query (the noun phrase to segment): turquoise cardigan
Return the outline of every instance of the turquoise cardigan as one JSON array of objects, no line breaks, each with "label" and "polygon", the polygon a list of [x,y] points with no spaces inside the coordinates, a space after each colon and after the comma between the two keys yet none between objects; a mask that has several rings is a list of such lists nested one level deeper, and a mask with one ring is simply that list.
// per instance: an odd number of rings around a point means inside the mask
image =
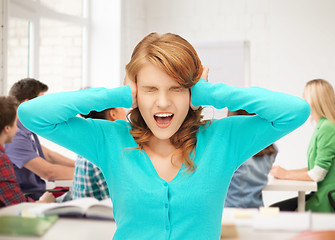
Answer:
[{"label": "turquoise cardigan", "polygon": [[131,126],[128,122],[120,120],[113,122],[101,120],[83,119],[75,116],[80,113],[86,114],[92,110],[100,111],[107,108],[118,107],[131,108],[132,98],[130,87],[126,86],[113,89],[97,88],[45,95],[21,104],[18,110],[19,119],[26,127],[40,135],[81,155],[101,168],[106,179],[112,200],[117,229],[113,239],[117,240],[136,239],[193,239],[219,239],[223,206],[228,186],[233,173],[243,162],[267,146],[302,125],[311,113],[308,103],[300,98],[286,94],[255,87],[247,88],[232,87],[222,83],[212,84],[202,79],[191,90],[191,100],[194,106],[210,105],[216,108],[227,107],[231,110],[243,109],[258,115],[252,116],[238,116],[215,120],[199,129],[197,139],[194,161],[197,168],[193,173],[187,173],[187,168],[183,165],[175,178],[168,182],[159,177],[147,154],[143,151],[136,149],[137,145],[129,131]]},{"label": "turquoise cardigan", "polygon": [[306,203],[306,210],[310,210],[314,212],[334,212],[334,210],[330,204],[328,198],[328,192],[331,190],[335,190],[335,124],[327,119],[325,118],[321,118],[318,123],[311,139],[308,149],[307,153],[308,159],[308,169],[311,170],[316,165],[329,171],[323,181],[318,182],[318,190],[313,195]]}]

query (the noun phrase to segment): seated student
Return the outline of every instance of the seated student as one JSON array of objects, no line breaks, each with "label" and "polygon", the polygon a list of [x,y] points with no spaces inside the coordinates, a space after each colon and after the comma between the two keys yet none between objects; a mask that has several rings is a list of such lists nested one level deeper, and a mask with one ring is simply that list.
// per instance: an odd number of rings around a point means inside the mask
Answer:
[{"label": "seated student", "polygon": [[[93,197],[99,200],[102,200],[110,197],[107,184],[105,179],[100,169],[90,162],[81,156],[79,154],[75,163],[75,172],[73,180],[72,191],[72,199],[75,199],[87,197]],[[111,121],[120,120],[126,120],[126,113],[124,109],[120,107],[114,108],[106,109],[100,112],[92,111],[86,115],[81,114],[82,117],[87,118],[98,119],[102,119]]]},{"label": "seated student", "polygon": [[[13,142],[5,145],[6,152],[13,164],[16,176],[21,188],[24,193],[35,192],[40,192],[46,189],[46,182],[42,179],[51,180],[64,180],[73,178],[74,168],[74,161],[48,149],[40,144],[39,140],[36,134],[30,131],[22,125],[22,124],[18,118],[17,125],[18,129],[17,134],[13,137]],[[44,94],[48,90],[48,86],[35,79],[27,78],[16,82],[10,89],[9,95],[14,97],[18,100],[20,104]],[[42,193],[27,194],[35,200],[39,199]]]},{"label": "seated student", "polygon": [[[308,163],[308,168],[293,170],[287,170],[278,166],[274,166],[270,173],[275,177],[279,179],[286,179],[312,181],[317,182],[318,190],[310,194],[306,195],[306,210],[310,210],[313,212],[335,212],[328,199],[328,192],[335,189],[335,94],[333,88],[330,83],[322,79],[316,79],[308,82],[305,86],[303,95],[306,100],[311,105],[311,118],[317,123],[307,151]],[[295,211],[297,208],[297,197],[274,204],[273,206],[277,206],[284,211]]]},{"label": "seated student", "polygon": [[[33,202],[33,199],[24,195],[21,190],[15,176],[13,166],[5,152],[3,145],[11,142],[16,133],[17,129],[16,120],[17,122],[16,111],[19,104],[14,97],[5,97],[1,96],[0,99],[0,207],[7,206],[23,202]],[[40,197],[39,202],[53,202],[56,200],[51,193],[47,192]]]},{"label": "seated student", "polygon": [[[260,206],[264,206],[262,194],[262,190],[266,185],[268,181],[268,175],[274,162],[277,155],[278,151],[275,145],[271,143],[271,145],[259,152],[249,159],[238,168],[233,175],[228,190],[225,203],[225,207],[248,208],[259,208]],[[245,115],[255,115],[249,113],[244,110],[238,110],[236,111],[228,111],[228,116]]]}]

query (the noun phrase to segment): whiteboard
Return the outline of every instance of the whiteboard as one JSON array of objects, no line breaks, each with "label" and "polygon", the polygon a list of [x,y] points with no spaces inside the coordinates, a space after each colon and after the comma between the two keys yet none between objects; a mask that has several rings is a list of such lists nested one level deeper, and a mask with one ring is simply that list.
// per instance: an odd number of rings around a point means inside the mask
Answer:
[{"label": "whiteboard", "polygon": [[[203,65],[208,66],[210,70],[208,80],[213,83],[223,82],[231,86],[242,87],[250,86],[250,75],[249,71],[250,67],[249,60],[249,41],[207,41],[205,42],[196,42],[192,43],[199,56]],[[216,109],[212,107],[206,107],[203,112],[205,119],[222,118],[227,116],[227,108],[223,109]]]}]

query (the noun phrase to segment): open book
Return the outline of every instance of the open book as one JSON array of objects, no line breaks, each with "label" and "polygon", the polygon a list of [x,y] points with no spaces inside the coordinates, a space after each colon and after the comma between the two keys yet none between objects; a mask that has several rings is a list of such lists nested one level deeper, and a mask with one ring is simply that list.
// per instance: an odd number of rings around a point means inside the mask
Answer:
[{"label": "open book", "polygon": [[63,217],[81,217],[103,219],[108,219],[112,220],[114,219],[113,215],[113,211],[111,199],[107,199],[100,201],[94,198],[82,198],[79,199],[61,203],[54,203],[44,204],[39,206],[26,209],[22,211],[22,215],[29,215],[46,216],[57,215]]}]

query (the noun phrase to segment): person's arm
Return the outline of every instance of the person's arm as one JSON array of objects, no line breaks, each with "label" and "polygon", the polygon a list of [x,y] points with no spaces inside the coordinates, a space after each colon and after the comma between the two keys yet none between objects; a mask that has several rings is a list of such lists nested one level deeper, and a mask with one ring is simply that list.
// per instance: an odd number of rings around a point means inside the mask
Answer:
[{"label": "person's arm", "polygon": [[[37,134],[66,148],[79,154],[99,166],[99,158],[100,150],[99,148],[104,140],[105,132],[100,123],[101,122],[90,119],[83,119],[75,116],[79,114],[88,114],[91,110],[100,111],[108,108],[119,107],[129,108],[132,104],[132,94],[129,85],[112,89],[98,88],[94,88],[77,91],[56,93],[42,96],[28,101],[21,104],[18,109],[18,116],[23,125]],[[117,139],[118,133],[117,128],[118,124],[110,121],[108,124],[112,137]]]},{"label": "person's arm", "polygon": [[53,164],[56,164],[69,167],[74,167],[75,165],[75,161],[62,155],[47,148],[43,146],[41,146],[45,157],[47,161]]},{"label": "person's arm", "polygon": [[304,100],[298,97],[257,87],[232,87],[222,83],[213,84],[208,82],[204,79],[200,79],[198,83],[191,88],[191,101],[194,106],[209,105],[219,109],[226,107],[232,111],[243,109],[250,113],[256,113],[256,116],[235,116],[220,120],[215,122],[216,131],[229,132],[231,143],[231,148],[234,148],[234,156],[231,157],[236,163],[236,167],[255,154],[269,145],[292,131],[304,123],[307,119],[310,113],[310,108],[308,103]]},{"label": "person's arm", "polygon": [[56,202],[56,200],[53,194],[49,192],[45,192],[39,199],[39,200],[35,202],[42,203],[49,203]]},{"label": "person's arm", "polygon": [[74,172],[74,167],[68,167],[50,163],[44,159],[40,157],[37,157],[25,163],[23,166],[24,167],[33,172],[37,175],[49,181],[56,180],[70,180],[73,178]]},{"label": "person's arm", "polygon": [[293,180],[313,181],[315,181],[309,176],[308,172],[308,168],[298,169],[292,170],[288,170],[283,168],[279,166],[273,166],[270,172],[271,175],[278,179]]},{"label": "person's arm", "polygon": [[278,166],[273,167],[270,173],[276,178],[282,179],[301,180],[320,182],[325,178],[331,165],[333,161],[333,157],[335,154],[335,145],[334,132],[335,130],[332,124],[327,123],[318,130],[316,138],[317,139],[316,144],[316,156],[314,160],[314,165],[312,169],[308,170],[308,168],[301,169],[295,170],[287,170]]},{"label": "person's arm", "polygon": [[317,131],[316,141],[316,145],[315,149],[316,153],[315,159],[310,159],[309,163],[314,162],[312,165],[314,167],[308,171],[308,175],[315,181],[318,182],[323,181],[328,173],[328,171],[334,162],[335,148],[335,138],[334,140],[335,129],[334,124],[327,120],[323,120],[321,127]]}]

